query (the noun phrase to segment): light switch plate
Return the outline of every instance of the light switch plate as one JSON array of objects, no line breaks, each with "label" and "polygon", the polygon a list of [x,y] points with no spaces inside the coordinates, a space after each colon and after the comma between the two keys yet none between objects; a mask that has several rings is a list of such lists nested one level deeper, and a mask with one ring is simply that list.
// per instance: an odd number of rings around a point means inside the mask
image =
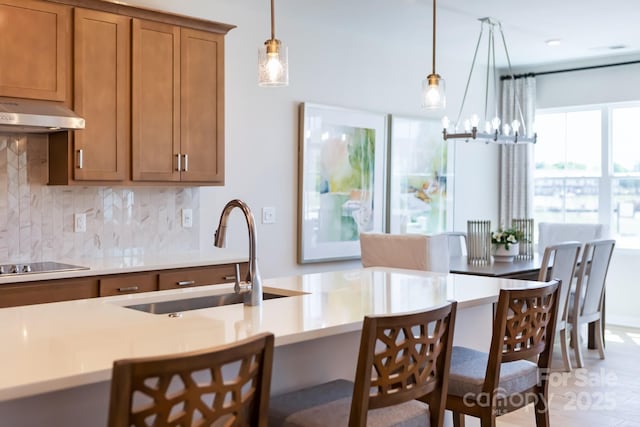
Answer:
[{"label": "light switch plate", "polygon": [[81,232],[86,232],[86,214],[82,213],[78,213],[74,214],[74,232],[78,233]]},{"label": "light switch plate", "polygon": [[181,220],[183,229],[184,228],[191,228],[193,225],[193,213],[192,209],[182,209],[182,220]]},{"label": "light switch plate", "polygon": [[274,224],[276,221],[276,212],[275,207],[263,207],[262,210],[262,223],[265,224]]}]

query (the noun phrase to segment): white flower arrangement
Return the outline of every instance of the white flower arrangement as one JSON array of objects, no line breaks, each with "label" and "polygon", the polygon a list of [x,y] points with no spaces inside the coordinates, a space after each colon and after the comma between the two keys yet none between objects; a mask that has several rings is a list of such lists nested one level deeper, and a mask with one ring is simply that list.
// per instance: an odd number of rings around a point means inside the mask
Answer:
[{"label": "white flower arrangement", "polygon": [[521,237],[521,233],[517,230],[512,228],[511,229],[499,230],[491,233],[491,242],[497,246],[504,245],[505,250],[509,250],[511,244],[515,244],[518,243]]}]

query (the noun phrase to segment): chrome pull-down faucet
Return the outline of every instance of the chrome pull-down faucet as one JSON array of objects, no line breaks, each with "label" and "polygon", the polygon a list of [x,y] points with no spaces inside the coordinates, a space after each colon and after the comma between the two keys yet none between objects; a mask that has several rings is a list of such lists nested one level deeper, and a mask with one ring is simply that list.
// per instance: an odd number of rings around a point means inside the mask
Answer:
[{"label": "chrome pull-down faucet", "polygon": [[[245,294],[244,301],[245,305],[249,305],[253,306],[262,304],[263,296],[262,282],[257,263],[256,234],[256,230],[254,217],[250,209],[246,203],[238,199],[235,199],[228,202],[223,209],[221,214],[218,228],[215,233],[214,245],[220,248],[224,247],[225,243],[227,224],[229,215],[234,208],[238,208],[242,211],[247,223],[249,242],[249,269],[246,281],[251,290]],[[239,280],[239,272],[237,269],[236,274],[236,281]]]}]

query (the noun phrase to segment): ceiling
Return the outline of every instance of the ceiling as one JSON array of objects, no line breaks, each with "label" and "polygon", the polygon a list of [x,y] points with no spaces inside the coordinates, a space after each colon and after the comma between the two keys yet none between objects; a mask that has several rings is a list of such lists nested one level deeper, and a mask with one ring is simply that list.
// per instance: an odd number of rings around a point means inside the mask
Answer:
[{"label": "ceiling", "polygon": [[[477,18],[491,17],[501,21],[513,67],[536,67],[565,62],[585,61],[593,63],[608,63],[640,58],[640,1],[634,0],[533,0],[439,0],[437,16],[438,46],[469,52],[469,27],[476,31],[470,46],[472,51],[481,28]],[[500,43],[496,48],[496,62],[503,66],[507,64]],[[403,0],[409,3],[416,3],[431,6],[431,0]],[[551,39],[560,39],[560,46],[549,47],[545,42]],[[486,45],[483,41],[480,52],[486,53]]]}]

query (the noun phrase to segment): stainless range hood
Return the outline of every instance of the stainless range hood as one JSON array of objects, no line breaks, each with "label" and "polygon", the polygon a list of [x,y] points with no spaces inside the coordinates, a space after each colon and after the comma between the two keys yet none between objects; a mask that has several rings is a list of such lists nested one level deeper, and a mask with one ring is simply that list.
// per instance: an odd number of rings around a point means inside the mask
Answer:
[{"label": "stainless range hood", "polygon": [[86,121],[71,110],[60,103],[55,102],[23,99],[0,97],[0,133],[6,134],[27,133],[49,133],[64,130],[83,129]]}]

